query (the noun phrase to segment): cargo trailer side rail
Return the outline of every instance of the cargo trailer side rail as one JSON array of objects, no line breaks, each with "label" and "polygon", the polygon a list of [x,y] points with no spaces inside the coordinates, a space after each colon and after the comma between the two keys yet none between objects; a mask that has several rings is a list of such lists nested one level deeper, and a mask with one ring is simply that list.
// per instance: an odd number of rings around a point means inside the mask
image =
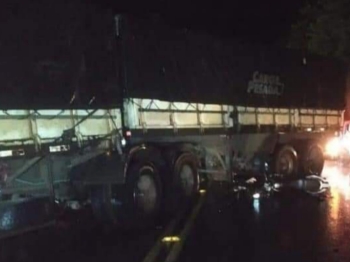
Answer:
[{"label": "cargo trailer side rail", "polygon": [[230,105],[181,102],[174,102],[151,99],[137,99],[133,98],[126,100],[125,105],[127,116],[125,117],[128,128],[146,133],[150,130],[159,129],[171,130],[176,134],[182,129],[195,129],[202,133],[209,129],[219,129],[222,131],[231,128],[239,133],[280,132],[292,131],[299,132],[322,132],[328,130],[339,130],[341,122],[341,110],[321,109],[293,108],[246,107]]},{"label": "cargo trailer side rail", "polygon": [[[22,110],[0,111],[0,159],[2,166],[6,167],[6,178],[3,178],[2,192],[7,192],[20,190],[15,184],[20,181],[28,187],[42,185],[46,184],[45,181],[37,182],[32,182],[20,179],[21,176],[29,173],[33,173],[33,166],[40,166],[42,162],[46,162],[43,166],[48,166],[50,161],[46,161],[47,158],[55,159],[55,163],[61,171],[53,170],[54,174],[54,183],[58,181],[66,181],[68,170],[102,153],[116,148],[120,150],[121,134],[120,112],[118,109],[106,110],[44,110],[28,111]],[[42,173],[42,171],[37,171],[34,173]]]},{"label": "cargo trailer side rail", "polygon": [[14,110],[0,111],[0,238],[16,232],[31,230],[46,224],[50,224],[54,218],[53,213],[53,200],[66,199],[69,195],[69,187],[71,170],[107,152],[114,150],[121,150],[121,125],[119,109],[110,109],[82,110],[78,109],[66,110]]},{"label": "cargo trailer side rail", "polygon": [[[95,110],[58,110],[4,110],[0,111],[0,148],[19,147],[29,145],[33,146],[34,151],[39,153],[43,145],[52,143],[56,144],[66,136],[70,136],[77,145],[81,147],[89,140],[106,136],[121,128],[120,117],[120,109],[115,109],[105,110],[101,109]],[[12,156],[11,152],[0,152],[0,156]],[[60,148],[51,147],[48,151],[53,152],[61,151]],[[23,155],[23,153],[18,154]]]}]

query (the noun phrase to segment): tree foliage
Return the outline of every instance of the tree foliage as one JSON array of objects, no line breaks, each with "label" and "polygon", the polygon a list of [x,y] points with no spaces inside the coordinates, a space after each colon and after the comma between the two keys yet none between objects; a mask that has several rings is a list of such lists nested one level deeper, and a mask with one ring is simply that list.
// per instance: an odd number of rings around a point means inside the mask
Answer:
[{"label": "tree foliage", "polygon": [[350,0],[317,0],[319,1],[306,4],[300,11],[300,17],[298,22],[292,26],[289,42],[289,47],[294,48],[303,49],[313,53],[340,58],[350,62]]}]

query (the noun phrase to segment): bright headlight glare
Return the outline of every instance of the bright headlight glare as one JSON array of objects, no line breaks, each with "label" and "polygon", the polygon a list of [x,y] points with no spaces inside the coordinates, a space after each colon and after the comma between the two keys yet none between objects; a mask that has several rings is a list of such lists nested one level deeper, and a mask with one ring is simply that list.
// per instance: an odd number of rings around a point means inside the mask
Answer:
[{"label": "bright headlight glare", "polygon": [[276,183],[272,186],[277,189],[280,188],[281,185],[278,183]]},{"label": "bright headlight glare", "polygon": [[339,139],[340,138],[334,137],[336,138],[332,138],[326,145],[326,148],[325,148],[327,155],[333,156],[334,157],[338,156],[340,152],[341,146]]},{"label": "bright headlight glare", "polygon": [[254,193],[253,196],[254,199],[259,199],[260,197],[260,193]]}]

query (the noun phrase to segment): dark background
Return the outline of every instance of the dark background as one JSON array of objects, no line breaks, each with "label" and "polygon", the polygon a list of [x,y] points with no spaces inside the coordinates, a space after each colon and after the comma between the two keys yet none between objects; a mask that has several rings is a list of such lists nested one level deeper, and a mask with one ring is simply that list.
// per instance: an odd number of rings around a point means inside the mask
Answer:
[{"label": "dark background", "polygon": [[[95,96],[93,107],[117,106],[120,101],[121,83],[117,68],[121,61],[126,61],[127,74],[127,87],[130,91],[130,96],[156,98],[177,101],[187,100],[211,103],[231,103],[247,105],[265,106],[342,107],[342,81],[336,67],[318,59],[310,60],[307,67],[302,64],[303,53],[286,53],[282,51],[292,22],[296,19],[298,10],[302,2],[297,1],[285,2],[272,0],[235,2],[223,1],[190,2],[150,1],[146,2],[132,1],[123,2],[113,1],[92,2],[75,0],[67,1],[55,1],[51,0],[24,2],[16,0],[3,4],[0,19],[0,80],[1,84],[0,108],[48,108],[89,107],[88,103]],[[271,75],[280,75],[286,86],[283,100],[279,97],[246,95],[247,85],[255,70]],[[113,13],[129,14],[138,19],[141,27],[137,26],[126,31],[125,53],[127,57],[120,59],[115,39]],[[333,86],[339,86],[337,94],[332,93]],[[74,93],[76,98],[73,104],[69,103]]]},{"label": "dark background", "polygon": [[[171,30],[157,21],[151,22],[146,19],[141,20],[129,18],[127,23],[128,29],[124,39],[125,43],[124,53],[126,54],[127,86],[128,95],[132,97],[149,98],[156,98],[168,101],[181,101],[205,103],[230,104],[245,106],[291,108],[331,108],[342,109],[344,105],[344,77],[343,64],[336,60],[313,55],[304,56],[304,52],[260,43],[249,43],[232,39],[226,39],[188,30]],[[283,86],[279,95],[246,92],[255,71],[265,75],[279,77],[279,81]],[[274,82],[261,82],[266,88],[274,86]],[[306,57],[306,64],[302,59]]]},{"label": "dark background", "polygon": [[[64,7],[66,4],[80,6],[89,4],[95,6],[97,10],[104,10],[111,9],[115,12],[134,14],[141,16],[152,14],[157,14],[168,24],[178,28],[188,28],[194,30],[201,31],[220,36],[240,38],[247,41],[262,42],[272,44],[283,44],[288,36],[291,26],[297,19],[298,11],[306,2],[306,0],[288,0],[284,1],[274,0],[247,0],[243,1],[227,0],[208,0],[204,1],[196,0],[179,0],[175,1],[165,0],[153,0],[147,1],[135,0],[121,1],[103,0],[99,1],[87,0],[73,0],[69,1],[65,0],[60,1],[54,0],[39,0],[25,1],[15,0],[11,1],[7,0],[2,2],[2,7],[0,12],[2,24],[10,18],[19,18],[25,14],[29,14],[34,11],[41,10],[43,16],[48,11],[55,10],[61,17],[70,18]],[[51,14],[47,13],[46,19],[53,18]]]},{"label": "dark background", "polygon": [[139,0],[123,1],[105,1],[99,2],[99,6],[104,8],[111,7],[115,10],[130,13],[136,13],[143,16],[147,13],[159,14],[169,25],[176,27],[184,27],[198,31],[202,31],[219,36],[240,38],[249,41],[285,45],[291,26],[297,19],[299,10],[306,1],[304,0],[285,0],[287,1],[273,0],[206,0],[202,1],[198,0],[181,0],[175,1],[165,0],[137,1]]}]

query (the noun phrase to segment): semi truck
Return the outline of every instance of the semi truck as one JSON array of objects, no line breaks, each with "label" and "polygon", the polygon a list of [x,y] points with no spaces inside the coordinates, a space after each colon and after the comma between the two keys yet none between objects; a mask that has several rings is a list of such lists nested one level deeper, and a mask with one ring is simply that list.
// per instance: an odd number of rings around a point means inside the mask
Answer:
[{"label": "semi truck", "polygon": [[98,12],[94,9],[69,13],[71,9],[65,8],[65,16],[53,16],[50,26],[40,20],[40,15],[31,17],[21,14],[21,20],[10,27],[5,23],[1,43],[0,149],[0,236],[4,237],[52,225],[55,221],[57,208],[90,209],[99,221],[135,227],[151,223],[161,215],[174,213],[197,194],[201,185],[207,180],[231,181],[235,174],[241,172],[272,172],[291,178],[322,174],[326,144],[339,129],[345,89],[345,67],[338,61],[297,51],[243,43],[236,40],[218,38],[198,32],[170,27],[156,19]]}]

